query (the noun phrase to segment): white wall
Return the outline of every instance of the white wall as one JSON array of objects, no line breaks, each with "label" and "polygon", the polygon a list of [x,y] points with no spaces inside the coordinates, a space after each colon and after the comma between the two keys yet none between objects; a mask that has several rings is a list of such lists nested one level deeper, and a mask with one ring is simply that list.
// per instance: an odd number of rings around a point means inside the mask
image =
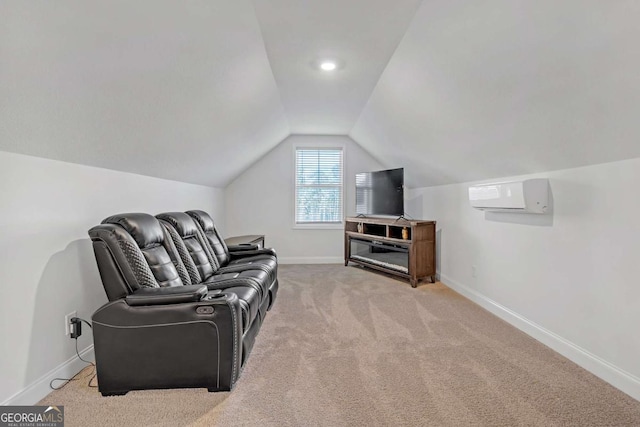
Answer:
[{"label": "white wall", "polygon": [[326,136],[292,135],[286,139],[232,182],[225,190],[225,205],[227,216],[227,236],[247,234],[264,234],[266,238],[266,245],[276,249],[281,263],[294,263],[341,262],[343,258],[343,229],[324,229],[320,230],[294,229],[294,145],[299,144],[306,144],[317,147],[344,146],[345,173],[345,215],[353,215],[355,211],[355,174],[359,172],[383,169],[383,167],[350,138],[345,136]]},{"label": "white wall", "polygon": [[[89,319],[94,311],[107,300],[99,276],[87,230],[109,215],[124,212],[147,212],[153,214],[172,210],[202,209],[210,212],[216,218],[223,219],[223,190],[16,154],[0,152],[0,254],[0,311],[2,318],[0,325],[0,339],[2,350],[0,357],[0,404],[33,404],[49,392],[48,383],[55,375],[73,375],[82,364],[74,363],[74,341],[64,336],[64,316],[75,309],[83,319]],[[90,329],[85,326],[78,344],[81,351],[92,344]]]},{"label": "white wall", "polygon": [[[438,269],[442,281],[634,397],[640,399],[640,336],[637,331],[640,321],[639,250],[640,246],[640,198],[636,195],[640,180],[640,158],[531,176],[549,178],[554,204],[552,215],[486,214],[469,207],[467,192],[468,183],[416,189],[408,192],[407,210],[411,216],[437,220]],[[472,266],[476,266],[476,276],[472,275]]]}]

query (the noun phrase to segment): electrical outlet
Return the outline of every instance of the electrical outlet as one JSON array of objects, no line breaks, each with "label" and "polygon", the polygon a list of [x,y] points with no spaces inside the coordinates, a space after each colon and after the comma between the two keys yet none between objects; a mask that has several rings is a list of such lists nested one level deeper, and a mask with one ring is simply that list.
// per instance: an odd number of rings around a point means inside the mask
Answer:
[{"label": "electrical outlet", "polygon": [[472,265],[471,267],[472,273],[472,277],[475,278],[476,278],[476,273],[477,269],[475,265]]},{"label": "electrical outlet", "polygon": [[81,328],[82,324],[80,319],[76,317],[75,316],[72,320],[71,331],[70,338],[75,339],[76,339],[81,336],[82,333]]},{"label": "electrical outlet", "polygon": [[66,336],[70,336],[71,332],[71,318],[76,317],[77,317],[77,311],[73,311],[65,316],[65,334]]}]

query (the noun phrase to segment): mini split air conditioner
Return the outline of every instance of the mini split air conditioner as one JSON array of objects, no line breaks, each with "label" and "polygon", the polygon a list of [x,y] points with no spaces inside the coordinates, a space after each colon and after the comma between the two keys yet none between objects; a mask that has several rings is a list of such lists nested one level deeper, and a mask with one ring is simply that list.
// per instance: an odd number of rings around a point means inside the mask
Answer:
[{"label": "mini split air conditioner", "polygon": [[533,213],[542,214],[547,211],[549,204],[548,190],[549,186],[547,179],[530,179],[518,181],[502,182],[475,185],[469,187],[469,198],[471,206],[477,209],[486,211],[499,212]]}]

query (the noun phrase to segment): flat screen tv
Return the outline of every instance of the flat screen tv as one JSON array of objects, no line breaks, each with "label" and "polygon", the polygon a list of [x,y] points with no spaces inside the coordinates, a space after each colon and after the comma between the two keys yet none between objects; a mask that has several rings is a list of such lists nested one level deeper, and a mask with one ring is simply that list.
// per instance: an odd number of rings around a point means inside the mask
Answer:
[{"label": "flat screen tv", "polygon": [[361,173],[356,174],[356,213],[359,215],[376,215],[403,216],[404,212],[404,172],[403,168]]}]

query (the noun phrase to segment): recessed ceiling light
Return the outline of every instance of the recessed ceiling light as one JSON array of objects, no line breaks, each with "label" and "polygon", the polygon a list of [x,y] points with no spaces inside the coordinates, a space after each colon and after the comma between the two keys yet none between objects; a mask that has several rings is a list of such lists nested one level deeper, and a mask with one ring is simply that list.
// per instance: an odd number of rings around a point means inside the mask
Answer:
[{"label": "recessed ceiling light", "polygon": [[331,61],[323,61],[322,63],[321,61],[320,68],[323,70],[327,71],[331,71],[336,69],[337,65],[335,62]]}]

